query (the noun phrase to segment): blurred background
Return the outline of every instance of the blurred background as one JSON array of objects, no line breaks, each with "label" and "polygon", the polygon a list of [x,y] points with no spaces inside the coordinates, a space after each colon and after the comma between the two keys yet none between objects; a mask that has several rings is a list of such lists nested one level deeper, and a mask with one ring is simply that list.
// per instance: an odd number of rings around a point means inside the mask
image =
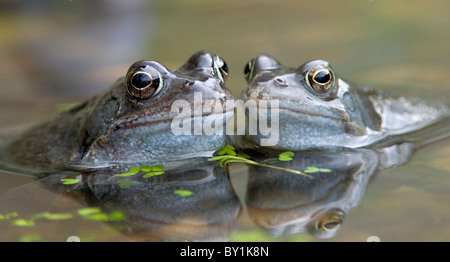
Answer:
[{"label": "blurred background", "polygon": [[[450,82],[447,78],[450,74],[450,2],[443,0],[424,1],[414,0],[343,0],[339,1],[327,0],[314,1],[294,0],[289,1],[269,0],[226,0],[154,1],[136,0],[0,0],[0,136],[14,133],[51,116],[67,103],[80,102],[107,88],[126,72],[130,64],[138,60],[157,60],[171,69],[179,67],[197,50],[208,50],[226,59],[230,71],[227,86],[237,97],[246,84],[242,72],[247,61],[260,53],[267,53],[276,57],[284,65],[296,67],[308,60],[315,59],[328,60],[340,76],[359,84],[369,85],[400,94],[426,96],[450,101]],[[393,199],[403,198],[402,208],[408,205],[412,195],[425,194],[428,200],[422,204],[431,214],[440,209],[446,215],[430,218],[424,217],[423,228],[450,215],[450,211],[438,204],[434,210],[429,210],[436,199],[412,183],[406,195],[390,184],[390,192],[385,191],[390,178],[381,182],[380,191],[371,190],[373,197],[366,201],[372,209],[360,208],[363,217],[370,219],[375,213],[399,210],[376,201],[380,196],[390,194]],[[445,145],[421,155],[445,173],[449,173],[448,157],[450,153],[449,141]],[[364,231],[366,224],[355,215],[353,225],[354,230],[340,237],[344,240],[364,239],[371,233]],[[443,239],[449,240],[450,224],[429,235],[443,234]],[[438,177],[439,185],[450,188],[448,179]],[[380,222],[376,232],[381,232],[388,221]],[[449,198],[448,194],[435,196],[443,201]],[[399,231],[404,235],[413,233],[407,228]],[[391,240],[399,235],[394,229]],[[398,221],[410,213],[399,215]],[[407,171],[404,179],[410,181]]]},{"label": "blurred background", "polygon": [[22,114],[28,115],[33,110],[37,115],[23,121],[45,118],[53,104],[81,101],[107,88],[118,78],[124,75],[129,65],[135,61],[144,59],[157,60],[171,69],[177,68],[195,52],[202,49],[218,54],[226,60],[231,71],[227,85],[237,97],[245,84],[242,73],[245,62],[260,53],[267,53],[277,57],[280,62],[295,68],[305,61],[318,58],[328,60],[340,75],[359,84],[369,84],[380,88],[395,89],[405,93],[450,98],[447,78],[450,67],[450,30],[446,30],[450,24],[450,4],[443,0],[436,0],[432,2],[397,0],[334,1],[330,0],[312,1],[279,1],[275,0],[245,1],[234,0],[222,1],[194,0],[189,1],[99,0],[1,0],[0,5],[0,109],[14,110],[15,114],[0,114],[0,123],[16,124]]}]

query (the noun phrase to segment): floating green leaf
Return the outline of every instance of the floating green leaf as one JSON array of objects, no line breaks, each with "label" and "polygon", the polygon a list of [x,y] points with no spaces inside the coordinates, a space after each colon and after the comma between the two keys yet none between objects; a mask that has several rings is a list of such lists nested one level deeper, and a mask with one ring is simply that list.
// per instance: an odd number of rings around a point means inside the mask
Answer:
[{"label": "floating green leaf", "polygon": [[140,167],[140,170],[143,172],[148,172],[152,171],[152,167],[143,165],[143,166]]},{"label": "floating green leaf", "polygon": [[291,151],[288,151],[284,152],[280,154],[279,155],[279,160],[282,161],[290,161],[292,160],[292,156],[294,156],[294,153]]},{"label": "floating green leaf", "polygon": [[17,217],[18,215],[18,213],[16,212],[9,212],[4,215],[0,215],[0,220],[9,219],[13,217]]},{"label": "floating green leaf", "polygon": [[145,174],[143,177],[146,178],[154,176],[156,176],[164,174],[164,171],[153,171],[155,172],[150,172]]},{"label": "floating green leaf", "polygon": [[193,193],[192,191],[183,189],[178,189],[180,190],[174,190],[174,193],[182,197],[187,197],[192,195]]},{"label": "floating green leaf", "polygon": [[25,227],[30,227],[34,226],[34,221],[32,220],[20,219],[16,219],[12,221],[11,220],[11,224],[14,226]]},{"label": "floating green leaf", "polygon": [[78,183],[82,180],[78,178],[73,179],[71,178],[64,178],[66,179],[61,179],[61,182],[65,185],[70,185]]},{"label": "floating green leaf", "polygon": [[244,153],[240,152],[238,152],[237,155],[239,157],[247,159],[250,159],[250,156]]},{"label": "floating green leaf", "polygon": [[315,167],[307,167],[307,169],[303,171],[306,173],[314,173],[319,172],[319,168]]},{"label": "floating green leaf", "polygon": [[41,236],[37,233],[29,233],[31,234],[27,234],[20,237],[20,242],[36,242],[41,241]]},{"label": "floating green leaf", "polygon": [[306,173],[315,173],[319,172],[328,173],[332,171],[332,170],[324,168],[311,167],[307,167],[307,169],[303,171]]},{"label": "floating green leaf", "polygon": [[224,155],[236,156],[238,154],[235,152],[235,148],[233,146],[226,144],[228,145],[226,145],[219,151],[218,151],[217,155],[221,156]]},{"label": "floating green leaf", "polygon": [[160,171],[165,167],[162,165],[156,165],[152,167],[152,171]]},{"label": "floating green leaf", "polygon": [[160,171],[165,167],[162,165],[156,165],[151,167],[149,166],[141,166],[141,171],[144,172],[159,171]]},{"label": "floating green leaf", "polygon": [[113,211],[109,216],[109,220],[111,221],[118,222],[116,221],[121,221],[126,217],[124,213],[121,211]]},{"label": "floating green leaf", "polygon": [[98,213],[101,213],[102,212],[100,208],[96,207],[90,207],[86,208],[78,209],[78,214],[81,216],[86,216]]},{"label": "floating green leaf", "polygon": [[100,221],[107,221],[109,220],[109,216],[107,214],[103,213],[95,213],[93,214],[88,215],[82,217],[89,220]]},{"label": "floating green leaf", "polygon": [[134,167],[130,168],[128,172],[122,173],[118,175],[122,177],[131,176],[137,174],[140,170],[140,168],[138,167]]},{"label": "floating green leaf", "polygon": [[164,171],[160,171],[165,167],[162,165],[156,165],[151,167],[147,166],[141,166],[141,170],[144,172],[146,172],[143,177],[146,178],[153,177],[151,176],[156,176],[164,174]]},{"label": "floating green leaf", "polygon": [[42,213],[35,214],[33,217],[33,219],[37,219],[41,218],[49,220],[63,220],[70,219],[73,217],[71,213],[58,213],[40,212]]},{"label": "floating green leaf", "polygon": [[102,211],[99,207],[92,207],[88,208],[83,208],[78,210],[78,214],[84,218],[84,219],[96,221],[113,221],[115,222],[123,220],[125,218],[125,214],[123,212],[119,211],[114,211],[110,214],[109,215],[103,212]]},{"label": "floating green leaf", "polygon": [[84,218],[89,220],[102,221],[106,221],[108,220],[108,216],[102,212],[100,208],[96,207],[92,207],[88,208],[78,209],[78,214]]},{"label": "floating green leaf", "polygon": [[12,212],[5,214],[6,215],[0,214],[0,220],[7,220],[11,218],[12,217],[17,217],[18,215],[18,213],[16,212]]},{"label": "floating green leaf", "polygon": [[286,168],[271,165],[260,163],[257,162],[252,160],[241,157],[236,156],[222,155],[224,156],[219,156],[213,157],[208,159],[208,161],[219,161],[219,165],[223,167],[225,167],[230,163],[236,162],[240,163],[244,163],[257,166],[261,166],[276,169],[281,170],[292,173],[306,176],[310,177],[309,175],[297,170]]}]

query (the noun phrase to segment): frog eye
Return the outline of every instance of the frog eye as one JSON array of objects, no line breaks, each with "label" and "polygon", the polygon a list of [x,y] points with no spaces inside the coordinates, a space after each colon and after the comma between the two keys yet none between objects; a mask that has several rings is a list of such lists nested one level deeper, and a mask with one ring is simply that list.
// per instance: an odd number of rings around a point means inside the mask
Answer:
[{"label": "frog eye", "polygon": [[329,211],[321,217],[319,219],[315,224],[315,228],[317,236],[328,237],[332,236],[338,231],[344,220],[344,216],[345,216],[344,212],[342,210],[336,209],[337,210],[333,210]]},{"label": "frog eye", "polygon": [[161,89],[163,85],[163,79],[160,73],[155,69],[151,67],[140,68],[139,71],[129,73],[127,83],[127,91],[133,96],[137,98],[143,99],[148,98],[157,94]]},{"label": "frog eye", "polygon": [[222,82],[225,82],[226,78],[227,80],[228,72],[228,67],[225,61],[218,56],[216,56],[214,63],[214,67],[216,71],[217,75]]},{"label": "frog eye", "polygon": [[250,60],[245,66],[244,69],[244,76],[247,81],[249,81],[249,80],[252,76],[254,69],[255,59]]},{"label": "frog eye", "polygon": [[316,66],[308,71],[305,78],[306,82],[311,88],[320,93],[324,93],[328,91],[333,86],[335,77],[332,69],[326,66]]}]

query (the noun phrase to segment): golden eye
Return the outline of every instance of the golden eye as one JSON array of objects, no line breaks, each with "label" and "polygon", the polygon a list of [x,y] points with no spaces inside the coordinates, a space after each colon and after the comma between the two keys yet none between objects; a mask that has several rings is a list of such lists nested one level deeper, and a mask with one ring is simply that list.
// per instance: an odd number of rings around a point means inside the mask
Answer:
[{"label": "golden eye", "polygon": [[333,86],[335,77],[333,72],[329,67],[323,66],[318,66],[308,71],[306,75],[306,79],[305,79],[307,83],[311,88],[320,93],[324,93],[328,91]]},{"label": "golden eye", "polygon": [[127,79],[127,89],[129,93],[133,96],[137,98],[144,99],[153,96],[158,93],[161,89],[163,85],[163,80],[160,73],[156,70],[152,68],[145,68],[145,71],[139,71],[129,74],[129,79]]}]

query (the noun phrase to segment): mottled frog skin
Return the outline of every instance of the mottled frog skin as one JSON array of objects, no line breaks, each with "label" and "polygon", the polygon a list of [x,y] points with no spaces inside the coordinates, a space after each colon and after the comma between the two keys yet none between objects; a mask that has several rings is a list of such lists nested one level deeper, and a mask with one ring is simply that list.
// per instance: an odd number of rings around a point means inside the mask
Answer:
[{"label": "mottled frog skin", "polygon": [[[357,148],[364,147],[428,127],[442,121],[446,122],[446,130],[435,136],[445,136],[449,134],[449,107],[443,103],[418,97],[396,97],[382,91],[366,86],[358,86],[339,77],[327,61],[319,60],[309,61],[296,68],[285,67],[274,58],[268,55],[262,54],[253,59],[245,66],[244,73],[249,85],[243,90],[240,98],[245,102],[253,99],[257,102],[279,100],[279,138],[277,144],[266,148],[281,150],[291,150],[295,151],[316,148]],[[259,133],[255,135],[246,135],[235,138],[237,146],[243,148],[262,148],[260,141],[264,136]],[[247,118],[258,117],[249,110],[246,114]]]},{"label": "mottled frog skin", "polygon": [[[225,134],[202,135],[176,135],[172,132],[170,124],[179,112],[172,110],[172,103],[177,100],[187,101],[193,110],[208,103],[217,103],[224,104],[228,101],[234,101],[232,94],[224,85],[229,70],[224,60],[208,52],[201,51],[196,53],[181,67],[171,71],[157,61],[140,61],[130,66],[126,76],[119,79],[111,88],[87,101],[59,114],[47,121],[32,128],[4,148],[4,157],[9,161],[40,166],[73,167],[100,167],[120,163],[161,161],[171,159],[208,155],[225,145]],[[225,105],[221,111],[205,112],[201,115],[193,116],[202,119],[213,114],[225,122],[234,116],[234,108],[226,110]],[[194,94],[200,94],[202,99],[200,104],[194,104]]]}]

